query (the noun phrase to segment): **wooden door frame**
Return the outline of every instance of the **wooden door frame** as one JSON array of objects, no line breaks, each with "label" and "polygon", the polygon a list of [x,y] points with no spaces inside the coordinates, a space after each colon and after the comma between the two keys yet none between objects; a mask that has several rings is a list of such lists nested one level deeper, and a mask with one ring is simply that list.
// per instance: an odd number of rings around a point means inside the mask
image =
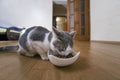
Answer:
[{"label": "wooden door frame", "polygon": [[[67,31],[71,32],[70,31],[70,16],[69,18],[70,12],[70,7],[68,6],[70,6],[69,2],[71,1],[69,0],[67,0]],[[74,22],[75,24],[75,21]],[[75,29],[75,28],[74,27],[74,29]]]},{"label": "wooden door frame", "polygon": [[[80,35],[79,34],[76,35],[75,39],[77,39],[77,40],[84,40],[84,41],[89,41],[90,40],[90,0],[85,0],[85,3],[86,3],[86,7],[85,7],[85,15],[86,17],[85,18],[86,21],[85,21],[85,26],[88,26],[86,27],[86,32],[85,33],[87,33],[86,36],[82,36],[80,37]],[[74,3],[75,5],[74,5],[74,23],[76,26],[74,26],[74,30],[76,30],[76,32],[80,32],[81,29],[80,29],[80,27],[81,26],[79,22],[80,20],[79,19],[82,16],[78,15],[79,14],[78,11],[75,10],[78,10],[78,6],[79,6],[78,1],[81,1],[79,0],[77,1],[77,0],[74,0]],[[68,20],[68,23],[67,23],[67,30],[70,31],[70,18],[69,15],[70,15],[70,7],[69,6],[71,5],[69,3],[70,0],[67,0],[67,20]],[[77,5],[76,5],[77,4]],[[79,17],[79,18],[78,17]]]}]

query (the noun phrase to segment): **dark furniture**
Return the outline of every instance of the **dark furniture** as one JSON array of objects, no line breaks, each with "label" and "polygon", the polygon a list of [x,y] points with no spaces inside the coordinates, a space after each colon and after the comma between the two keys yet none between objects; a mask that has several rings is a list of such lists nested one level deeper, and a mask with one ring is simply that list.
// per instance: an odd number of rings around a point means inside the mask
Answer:
[{"label": "dark furniture", "polygon": [[[21,32],[23,29],[26,29],[24,28],[19,28],[15,26],[11,26],[13,27],[5,28],[3,29],[7,29],[6,30],[5,32],[1,32],[0,35],[0,40],[4,41],[5,40],[18,40]],[[2,27],[0,27],[2,29],[4,28]]]}]

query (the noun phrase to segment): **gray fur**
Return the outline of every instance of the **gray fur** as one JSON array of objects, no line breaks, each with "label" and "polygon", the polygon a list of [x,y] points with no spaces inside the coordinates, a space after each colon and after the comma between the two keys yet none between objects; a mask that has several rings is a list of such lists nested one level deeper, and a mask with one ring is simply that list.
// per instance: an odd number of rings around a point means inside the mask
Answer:
[{"label": "gray fur", "polygon": [[45,28],[38,26],[40,27],[36,27],[31,35],[30,39],[34,41],[44,41],[45,35],[45,33],[49,33],[51,31],[49,31]]},{"label": "gray fur", "polygon": [[53,36],[52,32],[50,32],[48,39],[50,43]]},{"label": "gray fur", "polygon": [[[72,33],[70,33],[62,31],[58,31],[57,29],[53,28],[53,31],[51,32],[45,28],[44,28],[40,26],[36,26],[26,29],[26,31],[20,36],[19,41],[19,47],[18,52],[21,54],[28,56],[34,56],[37,52],[40,55],[43,60],[47,60],[48,59],[47,55],[47,51],[50,50],[58,50],[59,52],[63,52],[64,50],[64,52],[68,50],[71,50],[73,47],[73,40],[74,32]],[[8,48],[4,49],[6,48],[0,48],[0,51],[4,50],[2,49],[6,50]]]},{"label": "gray fur", "polygon": [[54,43],[53,43],[56,48],[58,48],[59,51],[65,51],[68,46],[69,45],[72,49],[73,45],[73,39],[72,41],[73,38],[68,34],[70,33],[65,32],[61,32],[58,34],[56,34],[60,36],[58,36],[58,40],[54,41]]},{"label": "gray fur", "polygon": [[36,28],[34,27],[30,27],[32,28],[28,28],[25,32],[26,33],[24,33],[20,36],[19,40],[18,40],[20,45],[26,50],[28,51],[27,44],[27,37],[30,31]]}]

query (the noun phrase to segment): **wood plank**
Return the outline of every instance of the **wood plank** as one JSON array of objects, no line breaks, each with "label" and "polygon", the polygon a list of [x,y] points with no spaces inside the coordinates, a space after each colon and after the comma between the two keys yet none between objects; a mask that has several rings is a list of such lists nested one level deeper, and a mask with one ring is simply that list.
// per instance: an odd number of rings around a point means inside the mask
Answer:
[{"label": "wood plank", "polygon": [[[0,52],[0,80],[120,80],[120,45],[118,44],[93,42],[83,41],[79,41],[75,40],[74,43],[74,50],[76,51],[80,51],[81,53],[79,59],[73,64],[67,67],[61,67],[63,68],[57,67],[56,67],[48,61],[43,61],[39,56],[35,57],[32,58],[19,55],[16,53],[4,52]],[[17,42],[12,42],[6,41],[8,42],[0,42],[0,46],[11,45],[16,45]]]}]

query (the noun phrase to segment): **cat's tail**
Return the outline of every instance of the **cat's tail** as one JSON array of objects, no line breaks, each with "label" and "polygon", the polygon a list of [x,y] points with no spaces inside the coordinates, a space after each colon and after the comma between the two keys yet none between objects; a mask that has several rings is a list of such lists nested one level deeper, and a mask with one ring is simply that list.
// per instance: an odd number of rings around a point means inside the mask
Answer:
[{"label": "cat's tail", "polygon": [[17,51],[19,47],[20,46],[17,45],[13,46],[8,46],[0,47],[0,52],[17,52]]}]

